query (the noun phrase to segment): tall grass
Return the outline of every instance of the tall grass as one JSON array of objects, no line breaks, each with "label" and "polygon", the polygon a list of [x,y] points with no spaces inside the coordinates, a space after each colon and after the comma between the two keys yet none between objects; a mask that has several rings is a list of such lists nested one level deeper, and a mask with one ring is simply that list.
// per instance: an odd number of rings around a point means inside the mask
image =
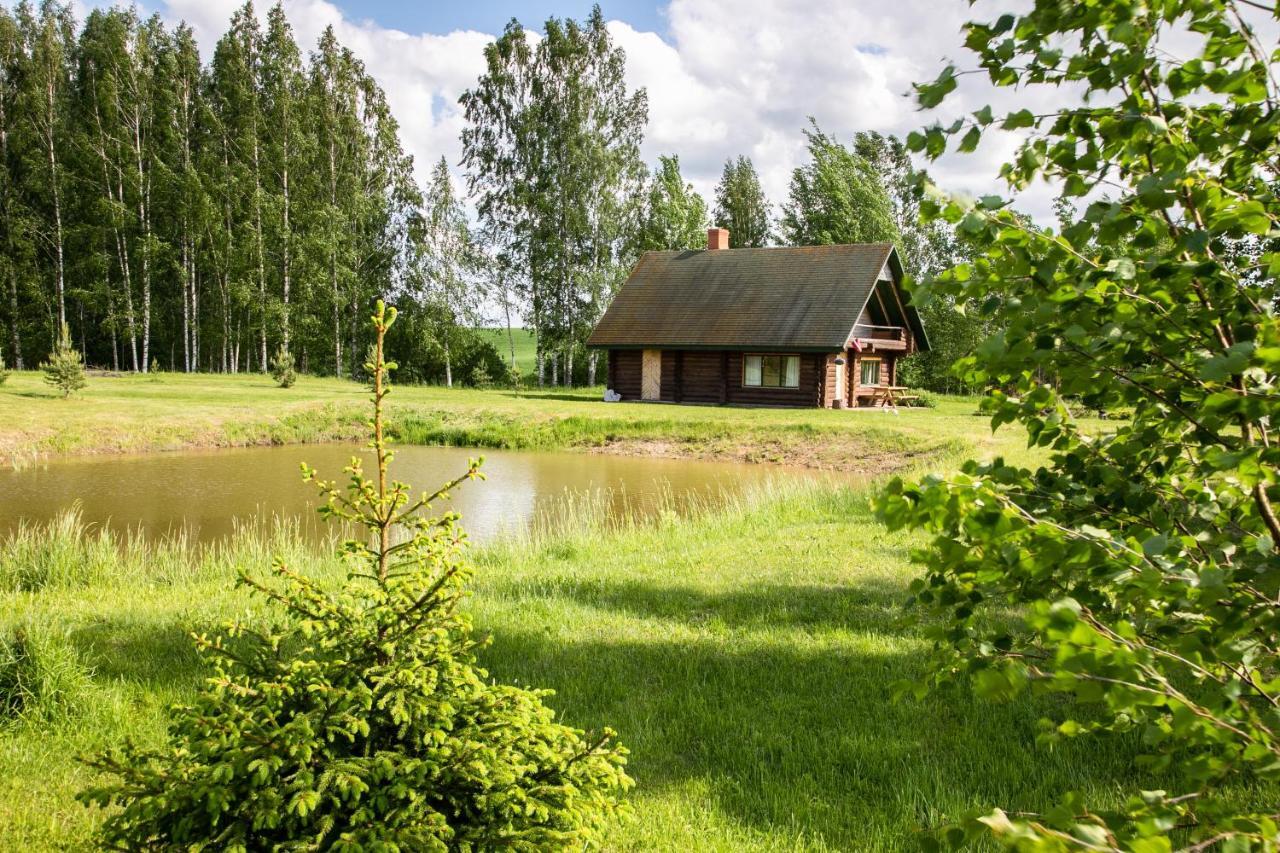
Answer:
[{"label": "tall grass", "polygon": [[504,530],[502,535],[478,550],[476,558],[485,563],[509,562],[522,554],[585,542],[597,544],[622,535],[662,535],[688,527],[717,528],[739,521],[762,508],[810,505],[817,501],[830,501],[834,496],[851,497],[864,485],[848,478],[799,477],[780,474],[736,488],[717,487],[677,494],[667,486],[639,497],[611,487],[584,491],[568,491],[543,507],[532,523]]},{"label": "tall grass", "polygon": [[[198,547],[189,531],[181,529],[161,537],[146,537],[137,531],[85,524],[78,505],[64,511],[46,524],[23,522],[10,536],[0,539],[0,592],[29,593],[45,590],[65,591],[100,586],[127,588],[146,586],[174,587],[234,578],[238,567],[267,566],[276,555],[293,562],[312,563],[316,558],[315,536],[304,535],[305,520],[292,517],[262,516],[236,521],[235,533],[226,539]],[[334,551],[337,532],[320,539],[320,550]]]},{"label": "tall grass", "polygon": [[50,722],[68,714],[87,690],[90,674],[81,661],[74,647],[65,636],[30,626],[21,626],[0,637],[0,727],[13,721]]}]

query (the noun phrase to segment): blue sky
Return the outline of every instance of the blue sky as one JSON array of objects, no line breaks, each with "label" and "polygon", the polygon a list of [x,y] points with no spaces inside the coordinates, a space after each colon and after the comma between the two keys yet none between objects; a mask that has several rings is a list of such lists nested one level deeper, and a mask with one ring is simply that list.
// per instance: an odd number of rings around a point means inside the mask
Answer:
[{"label": "blue sky", "polygon": [[[491,33],[500,31],[513,16],[528,28],[537,28],[549,17],[583,18],[590,9],[589,3],[552,0],[543,3],[513,2],[509,0],[473,0],[469,2],[442,2],[438,0],[423,2],[396,2],[392,0],[342,0],[336,4],[354,21],[368,19],[382,26],[412,33],[423,32],[443,33],[461,29],[468,29]],[[644,0],[619,0],[611,2],[602,1],[600,5],[606,18],[625,21],[639,30],[653,31],[665,36],[667,27],[665,13],[666,3],[648,2]]]}]

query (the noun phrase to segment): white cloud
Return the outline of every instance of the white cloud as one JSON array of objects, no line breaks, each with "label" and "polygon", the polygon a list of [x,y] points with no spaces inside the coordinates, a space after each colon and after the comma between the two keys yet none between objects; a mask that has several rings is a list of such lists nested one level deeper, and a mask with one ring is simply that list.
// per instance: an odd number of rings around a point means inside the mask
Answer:
[{"label": "white cloud", "polygon": [[[618,21],[611,25],[616,40],[628,51],[630,81],[650,90],[651,120],[645,153],[678,153],[687,174],[702,193],[710,195],[725,159],[741,153],[752,157],[767,193],[776,204],[785,198],[791,171],[805,160],[803,129],[812,115],[823,129],[845,140],[861,129],[903,136],[936,118],[919,113],[910,97],[911,83],[934,79],[949,59],[964,60],[960,28],[973,12],[967,5],[926,0],[897,0],[893,3],[815,3],[810,0],[745,0],[729,5],[702,0],[673,0],[669,12],[671,45]],[[972,155],[947,158],[929,168],[947,188],[975,194],[997,191],[998,166],[1016,145],[1016,138],[1000,134]],[[992,95],[974,78],[946,103],[945,119],[980,106]],[[1039,218],[1048,217],[1048,192],[1031,191],[1022,202]],[[994,99],[1008,101],[1007,92]]]},{"label": "white cloud", "polygon": [[[967,60],[960,42],[961,24],[975,13],[966,4],[926,0],[820,3],[809,0],[741,0],[733,4],[703,0],[672,0],[668,11],[669,41],[620,21],[609,23],[614,40],[627,51],[629,83],[648,89],[651,115],[643,152],[651,163],[659,154],[678,153],[684,173],[709,198],[726,159],[744,153],[752,158],[775,205],[785,199],[790,173],[804,158],[802,130],[812,115],[824,129],[845,140],[861,129],[903,135],[935,118],[917,112],[908,96],[912,82],[933,79],[948,59]],[[442,154],[456,168],[460,155],[459,135],[464,123],[456,100],[483,72],[482,48],[494,35],[470,31],[413,35],[349,17],[326,0],[285,0],[287,13],[305,53],[327,25],[333,25],[341,42],[355,51],[386,91],[407,150],[414,155],[420,179]],[[975,194],[1002,190],[995,181],[999,165],[1017,141],[1010,138],[983,145],[975,155],[947,158],[929,168],[945,187]],[[172,20],[184,19],[192,26],[207,57],[241,0],[168,0],[163,13]],[[947,104],[947,117],[979,107],[992,94],[971,77]],[[1031,192],[1021,203],[1038,218],[1048,219],[1048,192]],[[996,100],[1008,101],[1007,89]]]}]

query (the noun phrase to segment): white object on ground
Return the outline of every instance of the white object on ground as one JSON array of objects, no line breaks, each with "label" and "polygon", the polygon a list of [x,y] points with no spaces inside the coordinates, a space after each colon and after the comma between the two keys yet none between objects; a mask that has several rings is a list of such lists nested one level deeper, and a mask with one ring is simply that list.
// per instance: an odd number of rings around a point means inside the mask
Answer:
[{"label": "white object on ground", "polygon": [[611,389],[607,389],[604,393],[604,397],[603,398],[604,402],[619,402],[622,398],[620,394]]}]

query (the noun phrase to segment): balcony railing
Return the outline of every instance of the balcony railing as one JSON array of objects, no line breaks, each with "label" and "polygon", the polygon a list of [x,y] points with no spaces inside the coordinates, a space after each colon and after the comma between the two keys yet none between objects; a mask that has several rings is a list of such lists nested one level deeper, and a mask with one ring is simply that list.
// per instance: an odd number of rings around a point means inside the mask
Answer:
[{"label": "balcony railing", "polygon": [[868,340],[878,340],[906,342],[906,328],[898,326],[883,326],[859,324],[854,327],[853,337]]}]

